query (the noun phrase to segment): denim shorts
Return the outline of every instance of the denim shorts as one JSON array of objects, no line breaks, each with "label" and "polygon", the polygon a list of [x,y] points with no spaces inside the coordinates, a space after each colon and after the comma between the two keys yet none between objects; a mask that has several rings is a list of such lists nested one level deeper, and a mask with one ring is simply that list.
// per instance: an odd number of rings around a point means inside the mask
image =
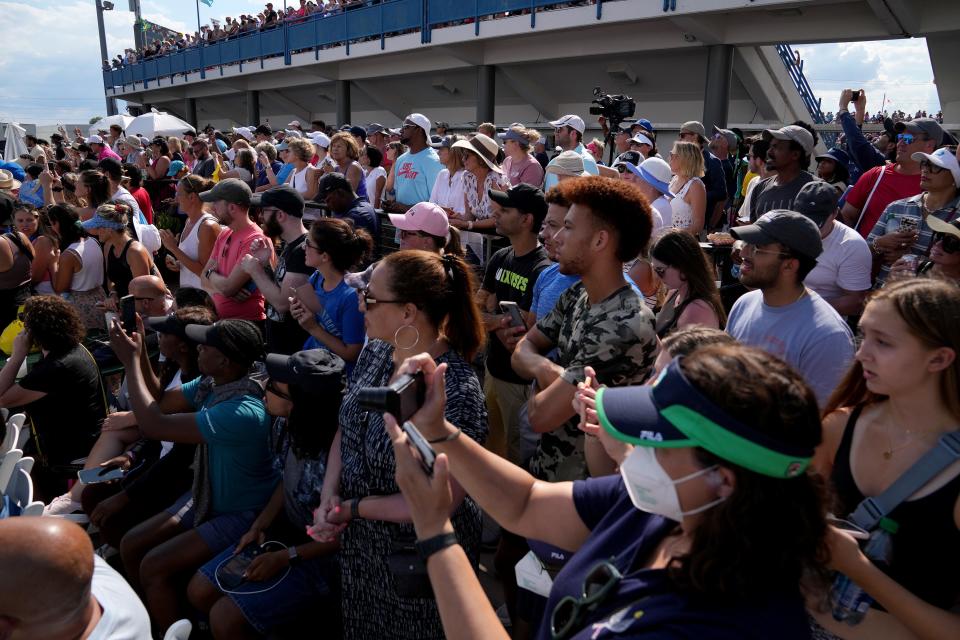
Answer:
[{"label": "denim shorts", "polygon": [[235,544],[249,529],[258,514],[258,511],[251,510],[221,514],[209,518],[198,526],[194,526],[195,511],[193,507],[192,492],[187,492],[166,510],[178,523],[185,530],[195,529],[214,554],[228,548],[232,552]]},{"label": "denim shorts", "polygon": [[[250,625],[263,635],[272,629],[303,618],[304,614],[326,608],[322,606],[324,600],[334,598],[339,591],[338,565],[334,555],[302,560],[291,568],[286,576],[271,589],[258,593],[226,594],[239,608]],[[199,569],[199,573],[219,589],[215,575],[217,567],[233,554],[234,546],[225,549]]]}]

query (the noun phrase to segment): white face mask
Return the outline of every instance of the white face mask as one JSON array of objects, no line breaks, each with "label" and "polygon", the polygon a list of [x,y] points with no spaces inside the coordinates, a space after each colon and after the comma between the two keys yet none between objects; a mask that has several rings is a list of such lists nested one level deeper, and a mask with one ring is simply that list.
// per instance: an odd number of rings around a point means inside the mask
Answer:
[{"label": "white face mask", "polygon": [[632,502],[640,510],[680,522],[684,516],[700,513],[724,501],[724,496],[695,509],[683,512],[679,500],[676,485],[717,470],[717,465],[701,470],[675,480],[670,477],[658,462],[654,448],[637,445],[619,468]]}]

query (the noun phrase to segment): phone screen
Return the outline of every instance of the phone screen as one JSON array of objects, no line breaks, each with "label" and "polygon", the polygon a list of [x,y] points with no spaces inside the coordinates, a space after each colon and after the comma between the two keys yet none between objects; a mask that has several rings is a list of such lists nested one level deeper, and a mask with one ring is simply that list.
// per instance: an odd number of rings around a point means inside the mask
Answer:
[{"label": "phone screen", "polygon": [[131,334],[136,332],[136,314],[135,297],[132,295],[127,295],[120,299],[121,309],[121,321],[125,332]]}]

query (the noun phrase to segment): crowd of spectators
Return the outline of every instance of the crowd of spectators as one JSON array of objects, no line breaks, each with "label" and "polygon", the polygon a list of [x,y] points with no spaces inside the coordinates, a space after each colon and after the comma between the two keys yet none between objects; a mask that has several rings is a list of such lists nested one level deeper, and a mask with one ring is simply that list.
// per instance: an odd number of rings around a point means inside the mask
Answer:
[{"label": "crowd of spectators", "polygon": [[[891,112],[888,110],[878,111],[872,115],[867,112],[864,115],[864,122],[875,124],[883,124],[888,118],[894,122],[909,121],[919,118],[931,118],[937,121],[938,123],[943,124],[943,114],[942,109],[933,115],[929,115],[925,109],[921,109],[916,111],[913,115],[902,110],[895,110]],[[829,123],[833,122],[836,117],[832,110],[824,115],[825,122]]]},{"label": "crowd of spectators", "polygon": [[[0,407],[29,416],[33,482],[47,520],[15,515],[21,505],[6,495],[0,520],[0,631],[12,637],[134,637],[159,637],[184,617],[215,638],[300,636],[305,626],[346,639],[675,637],[759,638],[939,638],[959,636],[960,468],[944,452],[956,436],[960,299],[960,169],[954,137],[930,117],[899,121],[878,145],[860,131],[866,102],[849,89],[839,97],[843,145],[819,153],[817,132],[806,122],[775,124],[756,137],[688,120],[670,145],[647,118],[630,119],[612,133],[613,161],[605,165],[601,141],[585,141],[586,121],[574,112],[554,119],[551,141],[522,123],[457,132],[416,112],[397,126],[291,122],[279,131],[265,123],[146,139],[112,128],[88,137],[60,131],[48,141],[28,138],[28,154],[0,171],[0,323],[15,334],[0,372]],[[476,577],[485,544],[505,602],[496,612]],[[915,499],[870,502],[904,477],[924,477]],[[26,580],[51,590],[36,602],[16,593]],[[105,471],[122,477],[107,483],[89,475]]]}]

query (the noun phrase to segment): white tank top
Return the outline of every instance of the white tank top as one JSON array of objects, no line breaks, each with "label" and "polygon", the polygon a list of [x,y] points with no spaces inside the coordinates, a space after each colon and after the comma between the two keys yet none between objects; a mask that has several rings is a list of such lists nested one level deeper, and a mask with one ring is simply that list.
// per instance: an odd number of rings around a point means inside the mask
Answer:
[{"label": "white tank top", "polygon": [[71,285],[71,291],[78,292],[84,292],[89,291],[103,284],[104,276],[104,263],[103,250],[96,240],[88,237],[80,240],[70,245],[67,250],[76,252],[81,257],[81,269],[73,274]]},{"label": "white tank top", "polygon": [[[182,237],[178,245],[181,251],[194,261],[198,260],[199,252],[199,238],[198,234],[200,226],[207,220],[217,220],[214,216],[205,212],[192,228],[186,237]],[[179,272],[179,279],[180,287],[185,287],[202,288],[201,285],[200,277],[182,265]]]},{"label": "white tank top", "polygon": [[292,172],[290,185],[297,191],[302,194],[307,193],[308,189],[306,174],[311,165],[307,164],[302,170]]},{"label": "white tank top", "polygon": [[693,213],[691,205],[684,200],[686,194],[691,184],[695,182],[703,183],[699,178],[694,177],[687,181],[681,189],[675,194],[675,198],[670,202],[672,210],[672,224],[673,228],[686,229],[692,225]]}]

